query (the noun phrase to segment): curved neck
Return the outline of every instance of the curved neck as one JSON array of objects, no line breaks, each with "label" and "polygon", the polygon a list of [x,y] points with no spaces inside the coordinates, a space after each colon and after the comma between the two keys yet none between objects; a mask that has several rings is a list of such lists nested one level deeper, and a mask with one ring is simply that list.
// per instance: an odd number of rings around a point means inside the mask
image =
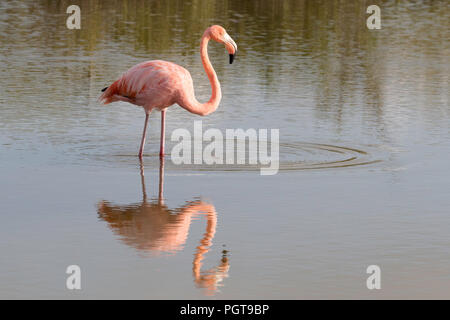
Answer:
[{"label": "curved neck", "polygon": [[209,79],[212,89],[212,93],[211,97],[207,103],[199,103],[195,97],[193,87],[191,92],[184,92],[184,96],[181,97],[180,105],[187,110],[192,113],[204,116],[214,112],[217,108],[221,100],[222,95],[221,92],[220,84],[215,71],[209,59],[207,50],[207,46],[210,39],[210,35],[205,32],[201,40],[200,52],[203,65],[206,73]]}]

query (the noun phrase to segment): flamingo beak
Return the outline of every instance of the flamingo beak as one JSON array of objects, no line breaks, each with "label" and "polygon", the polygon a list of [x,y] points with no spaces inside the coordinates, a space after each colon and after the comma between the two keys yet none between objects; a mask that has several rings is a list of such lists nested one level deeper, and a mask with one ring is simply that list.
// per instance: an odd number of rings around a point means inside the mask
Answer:
[{"label": "flamingo beak", "polygon": [[224,37],[224,42],[226,45],[227,49],[229,52],[229,58],[230,64],[232,64],[237,51],[237,46],[233,39],[227,34],[225,34]]},{"label": "flamingo beak", "polygon": [[230,64],[232,64],[234,60],[235,54],[229,54],[229,60]]}]

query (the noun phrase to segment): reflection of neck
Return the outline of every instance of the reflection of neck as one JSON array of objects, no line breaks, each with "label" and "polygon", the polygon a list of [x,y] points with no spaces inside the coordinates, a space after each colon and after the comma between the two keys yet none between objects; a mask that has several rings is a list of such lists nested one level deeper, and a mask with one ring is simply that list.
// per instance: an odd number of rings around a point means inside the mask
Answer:
[{"label": "reflection of neck", "polygon": [[217,219],[216,212],[214,211],[208,213],[206,231],[203,238],[201,239],[200,244],[197,248],[193,264],[193,270],[195,278],[199,278],[200,274],[200,270],[202,263],[204,253],[205,255],[209,250],[209,248],[212,244],[212,240],[215,234],[216,229]]},{"label": "reflection of neck", "polygon": [[217,283],[227,276],[228,271],[229,267],[228,259],[224,256],[219,266],[211,270],[201,271],[202,263],[205,254],[209,251],[216,229],[217,219],[217,215],[215,211],[207,212],[207,225],[205,234],[200,243],[194,256],[193,267],[193,274],[196,284],[200,287],[208,289],[210,294],[214,294],[217,289]]}]

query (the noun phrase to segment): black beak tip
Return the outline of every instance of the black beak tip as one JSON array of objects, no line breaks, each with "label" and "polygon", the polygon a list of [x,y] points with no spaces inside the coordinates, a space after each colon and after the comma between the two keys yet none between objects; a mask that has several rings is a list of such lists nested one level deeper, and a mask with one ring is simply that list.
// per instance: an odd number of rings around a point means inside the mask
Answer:
[{"label": "black beak tip", "polygon": [[229,60],[230,64],[232,64],[234,60],[235,54],[229,54]]}]

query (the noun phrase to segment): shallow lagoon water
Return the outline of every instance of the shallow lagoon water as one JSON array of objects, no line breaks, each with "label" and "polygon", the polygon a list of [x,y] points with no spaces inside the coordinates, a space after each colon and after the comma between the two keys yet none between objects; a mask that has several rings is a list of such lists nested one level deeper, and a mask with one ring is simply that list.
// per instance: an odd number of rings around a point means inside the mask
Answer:
[{"label": "shallow lagoon water", "polygon": [[[78,31],[65,28],[67,2],[8,1],[0,3],[0,216],[0,254],[0,298],[179,298],[450,298],[450,271],[449,153],[450,148],[449,65],[449,8],[444,1],[416,3],[382,2],[382,29],[369,31],[365,25],[367,3],[348,1],[263,1],[250,3],[234,1],[200,2],[167,1],[146,3],[138,1],[112,2],[81,1],[82,29]],[[203,128],[280,129],[280,173],[264,177],[252,166],[176,166],[166,157],[162,193],[158,155],[159,114],[152,113],[143,169],[136,156],[144,115],[141,109],[122,103],[102,107],[97,101],[101,89],[132,65],[144,60],[163,59],[181,64],[191,71],[199,101],[208,100],[210,88],[198,54],[199,38],[209,24],[223,24],[240,48],[234,64],[229,66],[223,46],[210,44],[209,53],[222,85],[223,99],[218,111],[202,119],[174,105],[167,112],[167,134],[180,127],[193,131],[194,120],[203,120]],[[82,291],[68,291],[65,286],[67,265],[78,264],[82,270]],[[375,263],[382,269],[382,290],[366,289],[366,267]]]}]

